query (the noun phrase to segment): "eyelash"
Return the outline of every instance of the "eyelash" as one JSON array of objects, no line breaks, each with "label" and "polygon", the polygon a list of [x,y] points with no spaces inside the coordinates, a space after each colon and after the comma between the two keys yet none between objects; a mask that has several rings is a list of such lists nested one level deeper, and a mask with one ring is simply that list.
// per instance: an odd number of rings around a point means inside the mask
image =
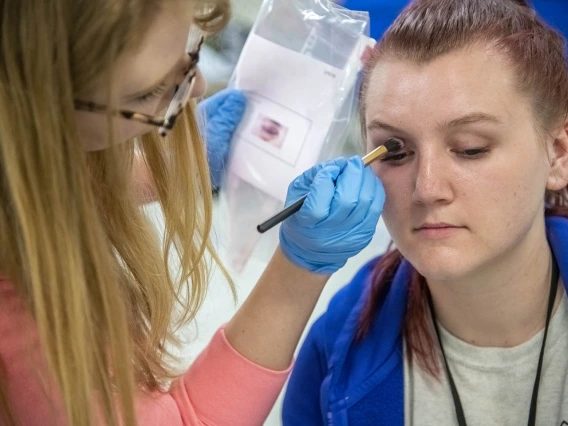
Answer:
[{"label": "eyelash", "polygon": [[[489,148],[485,147],[483,148],[474,148],[462,150],[454,150],[453,152],[459,156],[463,158],[470,159],[476,159],[489,152]],[[400,153],[385,157],[380,160],[382,162],[393,162],[395,163],[403,160],[408,156],[414,153]]]},{"label": "eyelash", "polygon": [[142,95],[135,99],[135,102],[140,104],[149,102],[159,97],[165,93],[167,88],[167,84],[166,83],[162,83],[162,84],[150,92],[147,93]]},{"label": "eyelash", "polygon": [[398,153],[400,154],[396,154],[389,156],[384,157],[379,161],[384,162],[395,162],[400,161],[407,157],[408,155],[408,153]]},{"label": "eyelash", "polygon": [[455,151],[458,155],[466,157],[471,159],[478,158],[489,151],[489,148],[485,147],[483,148],[476,148],[468,149],[461,151]]}]

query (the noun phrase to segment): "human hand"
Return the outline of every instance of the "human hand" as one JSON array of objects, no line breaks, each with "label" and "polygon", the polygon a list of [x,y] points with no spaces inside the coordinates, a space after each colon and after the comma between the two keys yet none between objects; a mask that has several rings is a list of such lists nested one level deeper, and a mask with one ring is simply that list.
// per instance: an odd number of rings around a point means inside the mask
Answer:
[{"label": "human hand", "polygon": [[280,230],[280,246],[287,258],[295,264],[314,273],[331,274],[344,266],[347,260],[357,254],[368,245],[373,236],[384,204],[385,194],[381,183],[370,168],[365,168],[361,157],[356,156],[349,159],[341,158],[317,165],[302,174],[291,183],[288,190],[286,206],[308,193],[309,194],[300,210],[282,223]]},{"label": "human hand", "polygon": [[219,189],[222,183],[229,154],[232,137],[244,114],[246,106],[246,98],[243,92],[235,89],[225,89],[204,100],[198,104],[198,112],[200,116],[202,136],[206,144],[207,152],[212,184],[213,189]]}]

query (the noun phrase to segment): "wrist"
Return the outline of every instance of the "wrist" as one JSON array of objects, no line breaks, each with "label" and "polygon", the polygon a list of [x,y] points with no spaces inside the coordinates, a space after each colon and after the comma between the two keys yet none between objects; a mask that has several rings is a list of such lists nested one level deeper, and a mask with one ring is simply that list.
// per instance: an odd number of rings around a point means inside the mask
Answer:
[{"label": "wrist", "polygon": [[324,275],[331,275],[331,273],[320,273],[313,270],[312,269],[307,262],[301,260],[296,256],[288,252],[288,249],[281,244],[279,244],[273,256],[272,260],[279,263],[283,263],[287,264],[287,267],[299,274],[303,274],[319,276]]},{"label": "wrist", "polygon": [[[296,267],[304,270],[310,273],[318,275],[330,276],[347,263],[345,261],[340,264],[336,262],[331,264],[330,261],[333,256],[315,252],[312,250],[300,250],[287,238],[281,227],[280,236],[280,243],[279,247],[282,255],[286,258],[287,261]],[[297,252],[309,252],[311,259],[308,261],[300,254]],[[317,257],[325,258],[324,262],[313,259]]]},{"label": "wrist", "polygon": [[290,262],[278,247],[254,289],[225,329],[227,339],[233,348],[243,356],[261,366],[275,370],[284,370],[289,366],[295,349],[329,276],[313,273]]},{"label": "wrist", "polygon": [[270,288],[266,295],[265,303],[267,307],[272,304],[277,305],[293,317],[305,317],[308,319],[327,282],[330,280],[330,274],[323,274],[315,273],[297,265],[289,260],[278,246],[259,281],[260,286],[267,285],[266,289]]}]

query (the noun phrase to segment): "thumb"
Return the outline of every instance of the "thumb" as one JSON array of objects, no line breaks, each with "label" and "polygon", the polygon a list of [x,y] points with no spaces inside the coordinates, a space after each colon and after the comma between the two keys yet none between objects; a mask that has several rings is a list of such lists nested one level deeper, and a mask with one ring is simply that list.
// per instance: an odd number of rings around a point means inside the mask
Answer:
[{"label": "thumb", "polygon": [[234,126],[239,123],[243,116],[246,108],[246,97],[243,92],[235,89],[225,89],[204,100],[198,104],[198,111],[204,121],[209,122],[220,117],[224,120],[230,120]]},{"label": "thumb", "polygon": [[226,88],[204,99],[198,103],[198,110],[204,119],[208,119],[212,115],[215,113],[215,112],[227,98],[230,94],[237,92],[242,94],[243,93],[235,89]]},{"label": "thumb", "polygon": [[[306,171],[302,175],[302,180],[307,187],[309,187],[319,173],[326,169],[332,169],[335,171],[337,167],[340,173],[346,166],[349,160],[344,157],[340,157],[334,159],[323,162],[316,165]],[[335,179],[338,177],[336,175]]]}]

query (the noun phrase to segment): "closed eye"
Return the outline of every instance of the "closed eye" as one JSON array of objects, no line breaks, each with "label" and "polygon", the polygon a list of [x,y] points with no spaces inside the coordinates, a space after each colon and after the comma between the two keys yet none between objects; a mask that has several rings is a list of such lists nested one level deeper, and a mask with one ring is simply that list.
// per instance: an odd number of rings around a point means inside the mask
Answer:
[{"label": "closed eye", "polygon": [[413,153],[407,152],[402,152],[404,153],[400,153],[389,155],[384,156],[380,161],[383,162],[396,162],[401,161]]},{"label": "closed eye", "polygon": [[149,102],[161,97],[167,92],[168,88],[168,83],[164,82],[151,91],[147,93],[141,95],[135,98],[134,103],[141,104]]},{"label": "closed eye", "polygon": [[489,148],[485,147],[483,148],[476,148],[461,150],[454,150],[455,153],[459,156],[466,158],[473,159],[478,158],[489,152]]}]

